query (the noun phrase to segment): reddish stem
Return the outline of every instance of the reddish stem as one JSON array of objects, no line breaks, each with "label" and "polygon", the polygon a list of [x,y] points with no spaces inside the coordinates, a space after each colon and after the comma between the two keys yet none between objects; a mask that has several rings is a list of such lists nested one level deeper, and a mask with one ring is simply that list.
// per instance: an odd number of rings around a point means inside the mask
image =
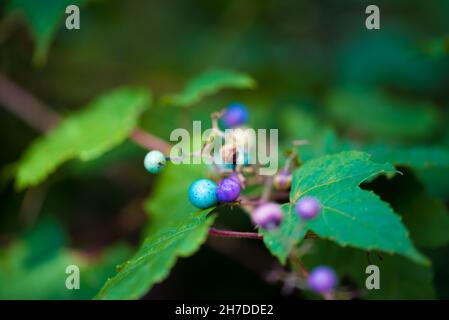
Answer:
[{"label": "reddish stem", "polygon": [[43,132],[47,132],[60,122],[61,118],[58,114],[51,110],[35,97],[12,81],[5,75],[0,73],[0,105],[14,114],[36,130]]},{"label": "reddish stem", "polygon": [[259,239],[263,239],[263,236],[258,234],[259,233],[247,232],[241,232],[226,230],[222,230],[214,228],[209,228],[209,234],[215,236],[230,238],[240,238]]},{"label": "reddish stem", "polygon": [[164,140],[159,138],[144,131],[140,129],[137,128],[133,130],[133,131],[130,135],[130,139],[135,143],[143,147],[144,148],[151,150],[153,149],[158,150],[164,153],[168,153],[171,147],[169,143]]}]

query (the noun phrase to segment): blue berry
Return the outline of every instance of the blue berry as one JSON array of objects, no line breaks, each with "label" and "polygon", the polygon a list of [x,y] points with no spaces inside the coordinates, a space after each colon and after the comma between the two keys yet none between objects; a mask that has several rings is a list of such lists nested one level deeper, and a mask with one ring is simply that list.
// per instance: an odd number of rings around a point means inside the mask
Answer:
[{"label": "blue berry", "polygon": [[240,194],[240,184],[237,182],[232,178],[226,178],[219,182],[218,188],[216,191],[216,196],[218,201],[221,202],[232,202],[236,201]]},{"label": "blue berry", "polygon": [[320,213],[321,209],[321,207],[319,202],[315,197],[311,197],[307,196],[299,200],[296,204],[295,208],[297,213],[302,219],[307,220],[313,219]]},{"label": "blue berry", "polygon": [[151,173],[158,173],[165,167],[166,163],[166,159],[162,152],[161,152],[157,150],[154,150],[147,153],[144,159],[144,165],[147,170]]},{"label": "blue berry", "polygon": [[208,208],[214,206],[217,202],[216,191],[218,187],[214,182],[208,179],[199,179],[192,183],[188,190],[188,194],[189,200],[195,207],[203,209]]},{"label": "blue berry", "polygon": [[307,280],[309,288],[315,292],[321,294],[325,294],[331,292],[337,284],[337,277],[335,271],[331,268],[327,266],[319,266],[311,271]]},{"label": "blue berry", "polygon": [[291,186],[292,180],[292,175],[290,172],[286,171],[283,171],[281,172],[275,176],[273,183],[274,183],[274,186],[277,190],[284,191],[288,190]]},{"label": "blue berry", "polygon": [[231,103],[225,111],[221,118],[221,122],[224,127],[227,128],[233,128],[244,124],[247,123],[249,117],[249,113],[247,107],[240,103]]},{"label": "blue berry", "polygon": [[251,216],[253,223],[259,226],[264,229],[269,230],[275,229],[280,225],[282,218],[282,210],[279,204],[275,203],[267,203],[261,205],[254,210]]}]

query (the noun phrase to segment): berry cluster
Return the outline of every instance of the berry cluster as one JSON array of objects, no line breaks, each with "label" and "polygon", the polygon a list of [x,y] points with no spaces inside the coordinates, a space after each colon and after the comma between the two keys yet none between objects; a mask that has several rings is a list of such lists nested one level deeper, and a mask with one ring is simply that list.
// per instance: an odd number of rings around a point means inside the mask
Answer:
[{"label": "berry cluster", "polygon": [[[256,201],[247,201],[245,196],[241,194],[246,185],[245,167],[250,167],[250,158],[247,150],[240,147],[249,142],[244,134],[238,133],[233,136],[234,143],[222,146],[220,154],[223,165],[221,167],[224,171],[215,173],[219,176],[212,179],[201,178],[193,182],[188,189],[188,198],[191,204],[197,208],[204,209],[213,207],[218,204],[243,205],[250,215],[253,224],[264,230],[271,231],[281,228],[284,213],[280,204],[271,200],[269,195],[272,187],[279,192],[287,192],[291,187],[293,178],[289,167],[297,154],[292,152],[283,169],[273,177],[270,184],[265,178],[265,189],[269,192]],[[307,279],[308,287],[315,292],[324,295],[332,292],[337,282],[336,274],[330,267],[320,266],[311,271]],[[233,103],[219,115],[220,125],[225,128],[235,128],[245,125],[249,118],[248,110],[242,103]],[[294,210],[297,215],[304,223],[319,216],[321,209],[320,201],[312,196],[301,196],[294,205]],[[146,155],[144,161],[145,168],[151,173],[158,173],[164,168],[167,158],[159,151],[153,150]],[[214,130],[221,135],[217,120],[213,118]]]}]

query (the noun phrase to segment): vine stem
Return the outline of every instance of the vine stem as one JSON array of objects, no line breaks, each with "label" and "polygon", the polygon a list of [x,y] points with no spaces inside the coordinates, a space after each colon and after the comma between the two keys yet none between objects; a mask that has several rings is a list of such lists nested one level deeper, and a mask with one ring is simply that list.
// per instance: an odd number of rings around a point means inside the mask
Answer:
[{"label": "vine stem", "polygon": [[255,239],[259,239],[259,240],[263,239],[263,236],[258,234],[259,233],[251,232],[242,232],[227,230],[223,230],[214,228],[210,227],[212,228],[209,228],[209,235],[228,238],[242,238]]},{"label": "vine stem", "polygon": [[[56,112],[25,89],[15,83],[5,75],[0,72],[0,105],[15,115],[30,126],[40,132],[48,132],[61,122],[63,118]],[[168,152],[171,146],[168,142],[160,138],[150,134],[140,129],[136,129],[130,134],[129,138],[135,143],[146,149],[155,149],[164,152]]]},{"label": "vine stem", "polygon": [[31,94],[16,84],[5,75],[0,72],[0,105],[12,113],[38,131],[43,132],[47,132],[50,130],[60,122],[61,118],[57,113],[53,111]]},{"label": "vine stem", "polygon": [[166,154],[170,151],[171,146],[168,142],[141,129],[137,128],[132,131],[129,137],[134,143],[141,146],[146,149],[152,150],[153,149],[158,150]]}]

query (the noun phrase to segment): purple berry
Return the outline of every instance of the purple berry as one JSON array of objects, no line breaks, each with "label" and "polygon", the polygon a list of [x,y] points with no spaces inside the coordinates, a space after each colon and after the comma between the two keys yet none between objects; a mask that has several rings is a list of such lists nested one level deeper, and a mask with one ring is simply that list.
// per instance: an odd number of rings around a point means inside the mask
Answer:
[{"label": "purple berry", "polygon": [[300,217],[305,220],[309,220],[313,219],[320,213],[321,209],[321,207],[319,201],[314,197],[305,196],[297,202],[295,207],[296,211],[299,216]]},{"label": "purple berry", "polygon": [[236,172],[232,172],[228,177],[228,178],[233,180],[241,186],[239,187],[242,187],[241,182],[237,173]]},{"label": "purple berry", "polygon": [[221,118],[221,122],[224,127],[227,128],[232,128],[245,124],[248,120],[249,117],[249,113],[247,109],[243,104],[239,103],[231,103],[225,111]]},{"label": "purple berry", "polygon": [[327,266],[319,266],[311,271],[307,280],[309,288],[315,292],[321,294],[330,293],[328,292],[332,291],[337,283],[337,277],[335,271],[331,268]]},{"label": "purple berry", "polygon": [[240,194],[240,184],[237,182],[232,178],[223,178],[225,179],[221,180],[216,191],[216,196],[218,201],[221,202],[232,202],[236,201]]},{"label": "purple berry", "polygon": [[275,177],[273,183],[274,181],[274,186],[277,190],[284,191],[288,190],[291,186],[292,180],[292,175],[290,172],[286,171],[283,171],[278,174]]},{"label": "purple berry", "polygon": [[276,203],[267,203],[261,205],[254,210],[251,216],[253,223],[259,226],[264,229],[269,230],[277,228],[280,224],[282,219],[282,210],[280,206]]}]

